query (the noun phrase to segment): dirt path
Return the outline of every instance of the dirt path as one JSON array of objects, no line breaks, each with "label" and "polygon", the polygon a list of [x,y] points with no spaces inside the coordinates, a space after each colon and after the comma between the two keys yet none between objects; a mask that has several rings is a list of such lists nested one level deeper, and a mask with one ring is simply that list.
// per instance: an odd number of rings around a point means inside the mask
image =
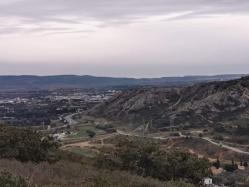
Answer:
[{"label": "dirt path", "polygon": [[212,140],[211,139],[207,137],[203,137],[202,139],[208,141],[208,142],[221,147],[224,148],[225,148],[232,151],[242,154],[246,154],[249,155],[249,152],[244,151],[239,149],[240,148],[230,147],[232,146],[225,145],[221,143],[217,143]]},{"label": "dirt path", "polygon": [[[205,137],[201,138],[201,139],[205,140],[214,145],[219,146],[223,148],[225,148],[234,152],[242,154],[246,154],[249,155],[249,152],[244,151],[239,149],[240,148],[233,147],[226,145],[225,145],[221,143],[217,143],[212,140],[211,139],[207,137]],[[145,136],[136,135],[129,133],[118,130],[117,129],[117,133],[121,135],[128,136],[139,137],[143,137]],[[166,140],[169,138],[161,137],[147,137],[149,138],[162,140]],[[187,137],[181,133],[179,133],[181,138]]]},{"label": "dirt path", "polygon": [[[67,150],[68,148],[75,147],[85,148],[88,147],[88,148],[91,147],[101,146],[105,145],[104,143],[104,139],[110,138],[115,136],[119,134],[115,133],[111,133],[113,134],[107,134],[98,136],[90,140],[74,143],[65,145],[60,148],[63,150]],[[95,143],[99,141],[100,141],[100,143]]]}]

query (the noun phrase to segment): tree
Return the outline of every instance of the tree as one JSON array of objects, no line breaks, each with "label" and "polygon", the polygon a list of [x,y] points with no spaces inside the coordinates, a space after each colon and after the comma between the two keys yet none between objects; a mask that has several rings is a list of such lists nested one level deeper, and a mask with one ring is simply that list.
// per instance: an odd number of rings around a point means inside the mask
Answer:
[{"label": "tree", "polygon": [[225,170],[229,172],[233,172],[238,169],[238,165],[236,164],[232,161],[232,164],[226,164],[224,167]]},{"label": "tree", "polygon": [[217,157],[217,161],[212,165],[217,169],[221,168],[220,167],[220,161]]},{"label": "tree", "polygon": [[95,132],[91,130],[87,130],[86,132],[90,138],[92,138],[96,136],[96,133]]},{"label": "tree", "polygon": [[248,162],[244,162],[243,166],[244,164],[244,167],[248,167]]}]

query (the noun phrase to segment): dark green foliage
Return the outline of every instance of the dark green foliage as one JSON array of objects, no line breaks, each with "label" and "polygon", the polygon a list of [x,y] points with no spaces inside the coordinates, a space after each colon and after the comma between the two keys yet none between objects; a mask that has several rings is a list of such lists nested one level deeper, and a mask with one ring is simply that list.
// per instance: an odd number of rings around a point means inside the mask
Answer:
[{"label": "dark green foliage", "polygon": [[86,132],[90,138],[91,138],[95,137],[96,133],[95,132],[91,130],[87,130]]},{"label": "dark green foliage", "polygon": [[219,141],[223,141],[224,139],[222,136],[218,135],[213,137],[214,139]]},{"label": "dark green foliage", "polygon": [[10,173],[6,172],[2,172],[0,175],[0,186],[3,187],[28,187],[28,186],[25,180],[21,177],[16,177],[11,175]]},{"label": "dark green foliage", "polygon": [[195,183],[199,183],[202,178],[210,175],[209,170],[209,164],[207,160],[196,157],[187,153],[176,151],[169,152],[163,151],[159,149],[159,145],[155,142],[144,140],[125,140],[121,140],[116,146],[116,149],[114,150],[103,151],[99,156],[96,163],[99,167],[111,169],[116,169],[127,170],[133,172],[137,174],[145,177],[149,176],[163,180],[167,181],[170,180],[178,180],[182,179],[191,182]]},{"label": "dark green foliage", "polygon": [[36,162],[45,161],[49,161],[52,159],[54,151],[57,149],[57,145],[53,140],[51,137],[46,137],[42,135],[42,134],[30,129],[19,129],[1,126],[0,127],[0,158],[6,158],[10,159],[13,158],[19,160],[23,162],[30,161]]},{"label": "dark green foliage", "polygon": [[221,164],[220,165],[220,160],[218,158],[217,160],[214,164],[213,162],[213,166],[217,169],[219,169]]},{"label": "dark green foliage", "polygon": [[249,135],[249,128],[248,123],[245,125],[239,125],[236,131],[236,135],[241,135],[239,136],[245,135]]},{"label": "dark green foliage", "polygon": [[234,164],[226,164],[225,166],[224,164],[224,169],[228,172],[233,172],[238,169],[238,165]]},{"label": "dark green foliage", "polygon": [[199,159],[198,157],[191,155],[187,153],[181,152],[175,151],[177,152],[169,152],[171,153],[161,152],[155,156],[154,163],[154,167],[152,170],[153,173],[152,176],[158,178],[162,180],[177,180],[182,179],[187,180],[194,183],[199,183],[203,177],[209,176],[210,175],[209,170],[209,165],[208,161],[203,159]]},{"label": "dark green foliage", "polygon": [[243,167],[248,167],[248,163],[246,162],[245,161],[243,165],[245,166]]}]

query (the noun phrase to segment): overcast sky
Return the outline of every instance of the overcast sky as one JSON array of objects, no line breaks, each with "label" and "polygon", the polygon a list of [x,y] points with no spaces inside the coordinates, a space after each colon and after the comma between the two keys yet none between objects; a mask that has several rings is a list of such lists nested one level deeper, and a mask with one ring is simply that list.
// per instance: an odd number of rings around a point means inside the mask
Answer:
[{"label": "overcast sky", "polygon": [[65,74],[94,75],[124,77],[159,77],[163,76],[240,73],[249,73],[249,0],[0,0],[0,74],[37,74],[42,75]]}]

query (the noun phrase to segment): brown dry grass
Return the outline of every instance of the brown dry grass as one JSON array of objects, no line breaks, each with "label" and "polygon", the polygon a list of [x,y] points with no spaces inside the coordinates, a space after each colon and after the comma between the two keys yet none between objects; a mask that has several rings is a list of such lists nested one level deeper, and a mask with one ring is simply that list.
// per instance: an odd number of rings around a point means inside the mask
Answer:
[{"label": "brown dry grass", "polygon": [[[126,172],[116,171],[110,171],[97,169],[89,165],[65,161],[60,161],[54,164],[50,164],[45,162],[40,164],[28,163],[22,163],[18,161],[12,160],[0,160],[0,171],[6,170],[14,175],[23,177],[27,180],[29,184],[34,184],[38,187],[102,187],[153,187],[172,187],[183,186],[180,184],[176,185],[171,183],[164,183],[154,179],[150,178],[145,178],[130,174]],[[191,185],[187,187],[193,187]]]}]

